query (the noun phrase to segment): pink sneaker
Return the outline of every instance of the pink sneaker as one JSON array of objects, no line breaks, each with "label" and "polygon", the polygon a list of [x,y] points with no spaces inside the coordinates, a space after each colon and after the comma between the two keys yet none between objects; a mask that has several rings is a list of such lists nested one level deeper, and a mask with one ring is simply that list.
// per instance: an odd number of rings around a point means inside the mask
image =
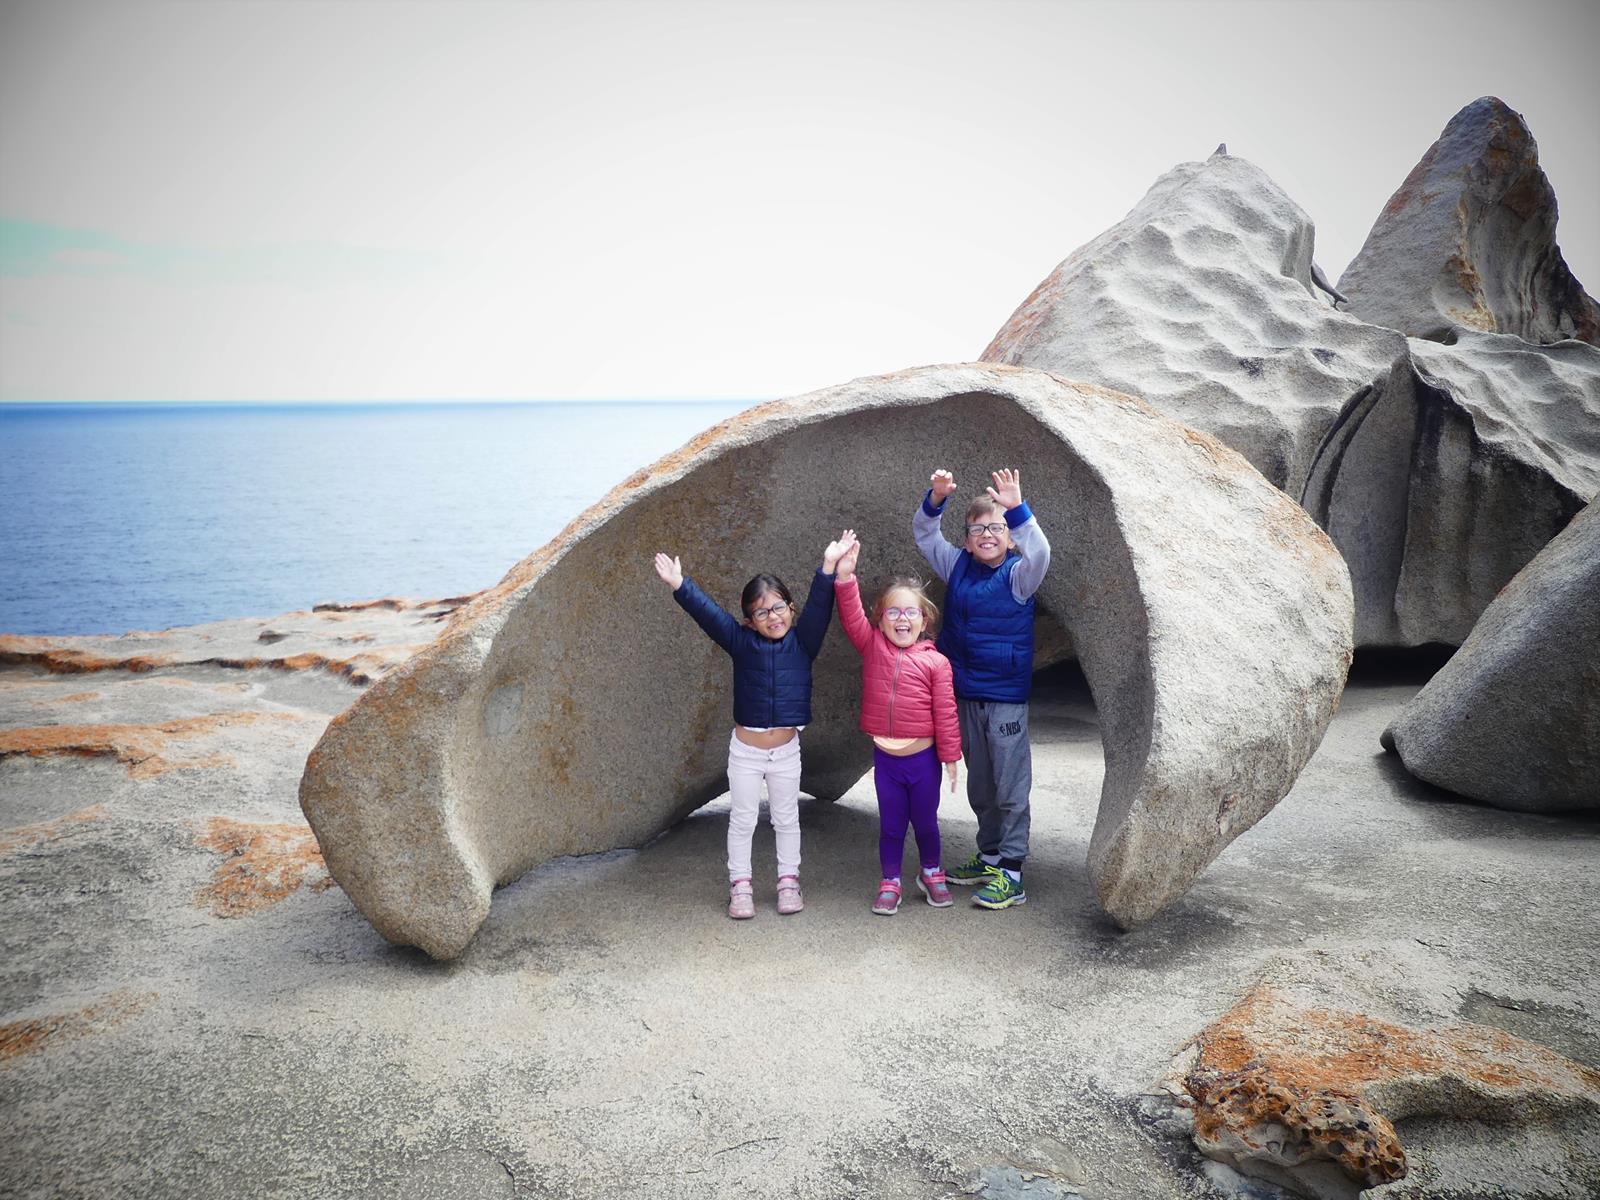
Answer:
[{"label": "pink sneaker", "polygon": [[755,908],[752,885],[749,877],[731,882],[728,909],[729,917],[735,919],[749,919],[755,917]]},{"label": "pink sneaker", "polygon": [[881,879],[876,897],[871,907],[873,913],[879,915],[893,915],[897,912],[901,898],[901,886],[895,879]]},{"label": "pink sneaker", "polygon": [[932,873],[919,872],[917,879],[918,886],[925,896],[929,905],[936,907],[949,907],[954,902],[945,875],[942,869]]},{"label": "pink sneaker", "polygon": [[804,906],[798,875],[786,875],[780,877],[777,884],[777,910],[780,915],[788,915],[800,912]]}]

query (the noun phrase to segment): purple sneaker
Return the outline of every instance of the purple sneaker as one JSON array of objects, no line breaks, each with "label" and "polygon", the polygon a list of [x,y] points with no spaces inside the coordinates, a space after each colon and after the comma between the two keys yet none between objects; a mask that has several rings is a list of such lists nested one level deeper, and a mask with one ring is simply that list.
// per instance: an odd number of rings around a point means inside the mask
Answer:
[{"label": "purple sneaker", "polygon": [[881,879],[876,897],[871,906],[873,914],[882,915],[893,915],[897,912],[901,898],[901,885],[895,879]]},{"label": "purple sneaker", "polygon": [[777,884],[777,910],[782,916],[800,912],[804,906],[798,875],[786,875],[780,877]]},{"label": "purple sneaker", "polygon": [[945,874],[942,869],[931,873],[919,872],[917,879],[918,886],[925,896],[929,905],[935,907],[948,907],[954,903]]},{"label": "purple sneaker", "polygon": [[729,917],[738,920],[754,918],[755,912],[752,884],[749,878],[732,881],[730,888],[730,898],[728,908]]}]

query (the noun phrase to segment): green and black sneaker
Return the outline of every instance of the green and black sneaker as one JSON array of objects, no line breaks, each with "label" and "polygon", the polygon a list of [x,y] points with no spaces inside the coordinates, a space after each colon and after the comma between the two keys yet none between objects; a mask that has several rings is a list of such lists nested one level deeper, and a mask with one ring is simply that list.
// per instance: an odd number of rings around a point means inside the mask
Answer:
[{"label": "green and black sneaker", "polygon": [[1026,903],[1027,896],[1020,879],[1015,879],[1002,869],[991,869],[990,879],[973,894],[973,904],[990,909],[998,910]]},{"label": "green and black sneaker", "polygon": [[999,868],[986,863],[976,853],[965,862],[946,871],[947,883],[964,886],[970,886],[986,882]]}]

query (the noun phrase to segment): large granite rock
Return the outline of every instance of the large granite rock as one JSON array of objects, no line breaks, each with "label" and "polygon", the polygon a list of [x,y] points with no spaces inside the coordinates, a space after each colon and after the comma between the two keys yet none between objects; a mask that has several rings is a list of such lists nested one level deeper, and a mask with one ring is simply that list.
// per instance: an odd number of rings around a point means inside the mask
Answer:
[{"label": "large granite rock", "polygon": [[1573,340],[1542,348],[1512,336],[1461,331],[1452,346],[1412,339],[1410,361],[1352,398],[1320,450],[1301,498],[1306,510],[1328,531],[1351,565],[1356,597],[1358,645],[1461,644],[1500,589],[1600,491],[1600,351]]},{"label": "large granite rock", "polygon": [[1406,357],[1404,338],[1339,313],[1313,283],[1313,226],[1309,217],[1263,171],[1246,160],[1219,152],[1203,162],[1182,163],[1161,177],[1123,221],[1075,251],[1040,284],[985,348],[983,361],[1029,366],[1138,395],[1178,421],[1212,434],[1246,456],[1270,481],[1297,498],[1321,442],[1349,399]]},{"label": "large granite rock", "polygon": [[[1337,311],[1313,281],[1311,221],[1265,174],[1248,162],[1219,152],[1204,162],[1183,164],[1161,178],[1122,222],[1068,256],[1015,313],[984,352],[985,360],[1031,366],[1133,392],[1180,421],[1210,432],[1242,453],[1324,525],[1350,566],[1356,598],[1356,643],[1366,647],[1460,642],[1497,591],[1600,489],[1600,350],[1571,340],[1542,348],[1516,337],[1458,329],[1447,346],[1404,336]],[[1496,270],[1494,289],[1516,292],[1515,259],[1480,263]]]},{"label": "large granite rock", "polygon": [[1424,339],[1447,341],[1458,328],[1512,334],[1539,345],[1573,338],[1600,345],[1600,309],[1569,271],[1556,243],[1557,207],[1554,191],[1540,167],[1536,142],[1522,117],[1497,98],[1488,95],[1458,111],[1391,198],[1357,255],[1338,282],[1352,313],[1368,321]]},{"label": "large granite rock", "polygon": [[[1105,910],[1125,925],[1152,917],[1287,792],[1335,710],[1351,652],[1349,575],[1330,542],[1297,507],[1231,450],[1126,396],[1027,370],[971,365],[909,370],[758,407],[712,429],[617,488],[465,610],[433,646],[377,684],[331,725],[307,763],[300,797],[334,877],[383,936],[445,958],[458,954],[486,917],[493,888],[554,857],[638,844],[723,790],[731,676],[724,656],[672,605],[649,565],[655,550],[677,551],[700,584],[731,607],[750,573],[770,569],[802,582],[837,529],[852,525],[863,539],[866,581],[919,567],[908,522],[932,466],[949,466],[970,489],[992,466],[1015,465],[1056,550],[1040,599],[1042,626],[1066,625],[1094,691],[1104,733],[1106,769],[1089,871]],[[852,649],[835,630],[817,665],[813,724],[805,731],[806,791],[832,798],[868,769],[870,743],[856,731],[858,671]]]},{"label": "large granite rock", "polygon": [[1510,810],[1555,813],[1600,809],[1600,504],[1591,504],[1520,572],[1486,610],[1464,644],[1384,732],[1383,745],[1399,754],[1409,771],[1435,785]]}]

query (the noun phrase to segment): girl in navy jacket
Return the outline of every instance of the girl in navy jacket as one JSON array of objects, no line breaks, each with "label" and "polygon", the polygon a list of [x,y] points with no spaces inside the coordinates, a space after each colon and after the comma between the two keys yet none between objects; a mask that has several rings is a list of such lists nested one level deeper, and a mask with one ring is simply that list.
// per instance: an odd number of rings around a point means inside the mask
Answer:
[{"label": "girl in navy jacket", "polygon": [[801,770],[799,732],[811,719],[812,663],[821,649],[832,616],[835,566],[854,534],[846,530],[844,537],[828,546],[798,620],[791,594],[780,578],[759,573],[744,587],[741,603],[744,621],[737,621],[683,573],[679,558],[657,553],[655,571],[673,590],[673,598],[733,660],[735,725],[729,743],[728,775],[731,804],[727,844],[730,889],[729,916],[741,920],[755,916],[750,862],[752,841],[759,814],[761,784],[765,779],[778,859],[777,907],[780,914],[798,913],[804,906],[799,883],[800,837],[798,804]]}]

